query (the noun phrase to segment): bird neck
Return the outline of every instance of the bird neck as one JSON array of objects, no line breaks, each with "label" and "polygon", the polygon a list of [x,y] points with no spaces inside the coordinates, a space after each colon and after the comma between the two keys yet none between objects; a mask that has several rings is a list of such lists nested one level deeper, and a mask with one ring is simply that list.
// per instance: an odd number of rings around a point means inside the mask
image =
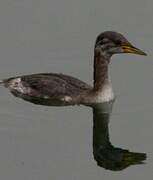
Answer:
[{"label": "bird neck", "polygon": [[94,58],[94,87],[93,89],[95,92],[102,91],[102,89],[103,89],[105,85],[109,84],[108,69],[109,62],[109,58],[103,55],[100,49],[95,49]]}]

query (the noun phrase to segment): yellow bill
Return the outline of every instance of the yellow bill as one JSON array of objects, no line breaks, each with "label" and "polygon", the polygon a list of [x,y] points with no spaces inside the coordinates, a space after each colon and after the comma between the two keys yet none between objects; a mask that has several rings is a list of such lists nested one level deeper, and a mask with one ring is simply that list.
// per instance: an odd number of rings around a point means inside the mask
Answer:
[{"label": "yellow bill", "polygon": [[135,54],[142,55],[146,56],[147,54],[141,50],[131,45],[122,45],[122,46],[124,53],[131,53]]}]

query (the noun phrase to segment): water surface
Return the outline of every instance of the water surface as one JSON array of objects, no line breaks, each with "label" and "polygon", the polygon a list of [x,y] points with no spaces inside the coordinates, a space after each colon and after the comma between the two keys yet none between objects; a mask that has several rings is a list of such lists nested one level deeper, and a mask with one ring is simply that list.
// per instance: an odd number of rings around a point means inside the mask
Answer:
[{"label": "water surface", "polygon": [[43,72],[62,72],[77,77],[91,84],[92,82],[93,47],[97,35],[101,32],[107,30],[114,30],[122,33],[137,47],[144,50],[148,53],[147,57],[131,55],[117,55],[113,57],[110,69],[114,90],[117,97],[113,107],[111,115],[108,113],[109,121],[108,126],[110,143],[116,148],[128,150],[129,152],[146,153],[147,157],[144,164],[132,165],[117,171],[103,166],[98,166],[93,153],[93,129],[94,125],[93,116],[93,112],[91,108],[82,106],[66,107],[53,107],[37,106],[16,98],[9,94],[5,88],[0,87],[0,179],[7,180],[47,180],[51,179],[58,180],[68,179],[77,180],[84,179],[127,180],[132,179],[139,180],[152,180],[153,156],[153,125],[152,121],[153,117],[152,109],[153,95],[152,71],[153,63],[152,59],[153,35],[153,25],[152,20],[153,12],[152,8],[153,4],[151,0],[142,1],[132,0],[127,1],[115,0],[100,1],[82,0],[74,1],[66,0],[62,1],[56,0],[49,1],[49,0],[40,1],[32,0],[0,0],[0,77],[3,78],[24,74]]}]

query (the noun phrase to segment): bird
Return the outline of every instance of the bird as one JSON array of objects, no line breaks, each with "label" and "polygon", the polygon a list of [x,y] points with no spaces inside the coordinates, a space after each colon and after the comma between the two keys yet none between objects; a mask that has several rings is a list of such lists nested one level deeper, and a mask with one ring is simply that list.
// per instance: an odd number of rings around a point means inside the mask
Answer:
[{"label": "bird", "polygon": [[109,66],[111,59],[112,55],[116,54],[125,53],[130,53],[147,56],[147,54],[141,50],[135,47],[120,33],[112,31],[105,31],[98,35],[95,42],[94,51],[94,55],[93,86],[89,85],[86,83],[74,77],[68,75],[56,73],[42,73],[27,75],[18,76],[5,79],[1,80],[0,83],[4,85],[4,87],[8,88],[13,95],[22,99],[30,102],[35,104],[51,106],[81,105],[92,106],[93,104],[109,102],[114,100],[115,98],[110,78],[109,71]]}]

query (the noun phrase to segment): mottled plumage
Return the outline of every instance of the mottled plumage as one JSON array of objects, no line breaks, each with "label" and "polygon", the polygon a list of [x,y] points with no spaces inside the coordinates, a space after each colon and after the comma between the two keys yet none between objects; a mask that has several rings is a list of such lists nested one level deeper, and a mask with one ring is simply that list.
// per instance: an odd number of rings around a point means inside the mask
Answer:
[{"label": "mottled plumage", "polygon": [[[72,104],[72,105],[77,103],[76,100],[78,100],[80,96],[80,94],[85,93],[83,92],[88,91],[92,88],[91,87],[85,83],[81,81],[76,78],[66,75],[62,74],[48,73],[42,73],[38,74],[35,74],[16,77],[10,78],[3,81],[5,85],[5,87],[8,87],[13,94],[18,97],[20,97],[28,101],[30,101],[37,104],[48,105],[63,105]],[[75,101],[71,102],[70,101],[66,102],[66,99],[68,99],[68,97],[72,97],[76,99]],[[18,84],[22,84],[22,85],[25,89],[24,93],[19,87],[22,86]],[[14,82],[16,83],[17,88],[15,88],[15,84],[12,86]],[[15,82],[15,81],[19,79],[21,80],[19,82]]]},{"label": "mottled plumage", "polygon": [[133,53],[141,55],[147,55],[142,51],[134,47],[127,41],[125,37],[119,33],[115,32],[108,31],[100,34],[97,38],[94,51],[94,83],[93,87],[92,87],[81,81],[73,77],[64,74],[46,73],[28,75],[9,78],[1,81],[0,82],[2,84],[10,90],[12,94],[25,100],[36,104],[47,105],[51,105],[58,106],[79,104],[88,105],[92,105],[96,103],[101,103],[110,101],[114,99],[114,95],[111,84],[109,75],[108,68],[110,61],[111,55],[119,53]]}]

